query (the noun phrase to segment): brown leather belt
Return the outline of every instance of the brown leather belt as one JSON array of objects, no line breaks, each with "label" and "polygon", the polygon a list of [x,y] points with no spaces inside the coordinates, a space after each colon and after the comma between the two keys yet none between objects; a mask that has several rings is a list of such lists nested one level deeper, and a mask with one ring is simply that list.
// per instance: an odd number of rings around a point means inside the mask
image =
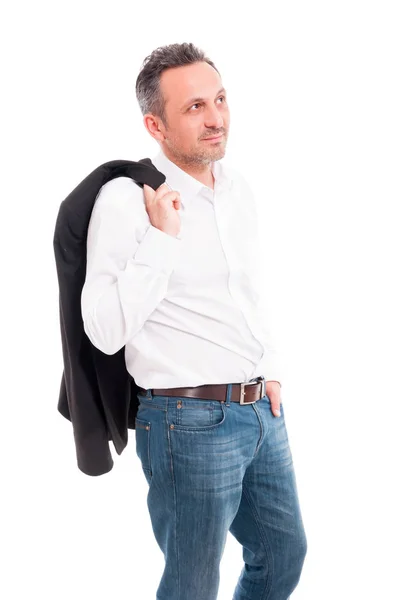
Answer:
[{"label": "brown leather belt", "polygon": [[[222,402],[226,402],[227,384],[206,384],[201,386],[191,387],[163,388],[155,388],[151,389],[153,395],[172,396],[184,397],[200,399],[210,399]],[[251,404],[259,400],[265,396],[265,381],[263,375],[252,381],[241,383],[235,383],[231,384],[231,395],[230,400],[242,404]],[[146,393],[146,389],[140,388],[139,389]]]}]

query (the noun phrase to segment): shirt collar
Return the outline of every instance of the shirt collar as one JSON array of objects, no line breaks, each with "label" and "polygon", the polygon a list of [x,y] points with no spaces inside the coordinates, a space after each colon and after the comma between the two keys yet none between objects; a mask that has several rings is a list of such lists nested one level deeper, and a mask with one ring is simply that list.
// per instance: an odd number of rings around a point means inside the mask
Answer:
[{"label": "shirt collar", "polygon": [[179,167],[165,155],[161,147],[157,153],[151,160],[155,167],[166,176],[166,182],[172,189],[180,192],[181,203],[184,207],[199,194],[212,195],[214,191],[228,191],[232,188],[233,179],[228,167],[219,160],[211,162],[211,169],[215,179],[215,186],[214,190],[205,185]]}]

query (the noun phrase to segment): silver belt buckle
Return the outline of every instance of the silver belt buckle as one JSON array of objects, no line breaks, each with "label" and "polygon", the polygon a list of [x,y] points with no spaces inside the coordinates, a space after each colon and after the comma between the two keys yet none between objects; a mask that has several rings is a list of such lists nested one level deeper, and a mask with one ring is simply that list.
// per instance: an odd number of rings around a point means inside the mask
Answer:
[{"label": "silver belt buckle", "polygon": [[[258,384],[258,381],[242,383],[240,383],[241,388],[240,393],[240,398],[239,402],[241,405],[254,403],[258,400],[248,401],[244,401],[244,397],[245,393],[244,388],[248,385],[254,385]],[[260,376],[261,384],[261,388],[260,397],[261,399],[264,395],[264,387],[265,385],[263,376]]]}]

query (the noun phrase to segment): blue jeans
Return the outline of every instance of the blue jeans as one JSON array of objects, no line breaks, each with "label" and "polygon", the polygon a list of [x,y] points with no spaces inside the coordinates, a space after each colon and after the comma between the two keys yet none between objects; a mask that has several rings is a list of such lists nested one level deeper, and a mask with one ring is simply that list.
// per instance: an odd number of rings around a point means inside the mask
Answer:
[{"label": "blue jeans", "polygon": [[282,405],[280,418],[273,415],[269,398],[265,395],[255,403],[244,405],[230,401],[231,383],[225,401],[154,395],[150,389],[140,396],[136,422],[136,451],[149,486],[147,502],[154,535],[164,555],[165,565],[155,600],[216,600],[219,586],[219,567],[229,530],[242,546],[244,563],[232,600],[287,600],[299,581],[307,549],[307,543],[300,510],[295,476]]}]

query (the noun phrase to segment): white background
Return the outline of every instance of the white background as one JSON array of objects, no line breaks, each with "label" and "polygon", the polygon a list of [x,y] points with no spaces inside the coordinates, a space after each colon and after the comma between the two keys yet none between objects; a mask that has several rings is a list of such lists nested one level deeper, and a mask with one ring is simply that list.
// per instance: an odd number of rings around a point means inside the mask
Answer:
[{"label": "white background", "polygon": [[[263,283],[274,313],[287,370],[282,395],[309,548],[300,581],[291,600],[340,600],[397,598],[397,393],[397,261],[398,57],[396,3],[383,1],[248,1],[237,7],[223,2],[81,2],[15,2],[1,17],[2,94],[1,155],[2,176],[1,261],[2,280],[1,515],[2,576],[0,593],[4,599],[79,600],[122,598],[154,599],[165,561],[154,539],[146,506],[147,486],[135,453],[133,432],[121,457],[111,448],[116,464],[110,473],[96,478],[85,475],[77,469],[71,424],[56,411],[63,364],[58,313],[58,288],[52,243],[55,222],[61,200],[93,169],[106,160],[152,157],[159,147],[145,130],[135,96],[135,81],[144,58],[159,45],[187,41],[201,47],[216,64],[229,95],[231,127],[225,160],[238,167],[254,187],[262,221],[264,270]],[[242,565],[241,548],[230,534],[222,561],[219,600],[230,600]]]}]

